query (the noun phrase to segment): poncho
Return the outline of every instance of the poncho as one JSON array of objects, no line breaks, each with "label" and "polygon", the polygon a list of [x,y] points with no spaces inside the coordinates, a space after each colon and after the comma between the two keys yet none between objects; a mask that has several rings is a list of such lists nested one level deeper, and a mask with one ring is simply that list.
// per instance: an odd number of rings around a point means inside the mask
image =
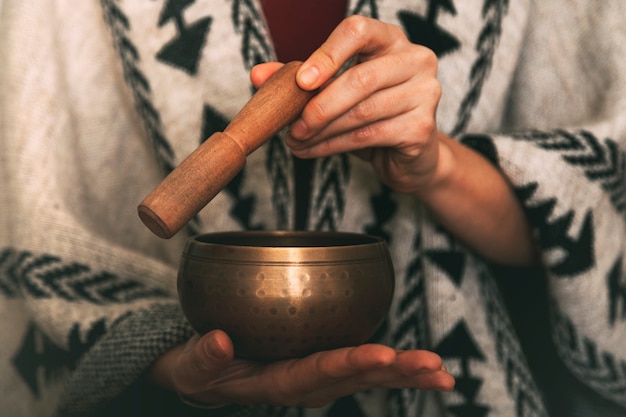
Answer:
[{"label": "poncho", "polygon": [[[293,177],[294,162],[279,135],[249,156],[245,169],[183,231],[169,241],[156,238],[138,221],[136,204],[189,153],[214,132],[222,130],[254,92],[247,74],[254,64],[274,60],[274,50],[259,4],[252,0],[169,0],[33,1],[3,0],[0,30],[0,407],[3,416],[150,415],[196,415],[173,395],[148,386],[144,373],[159,355],[193,335],[178,306],[175,287],[178,261],[188,235],[220,230],[293,229],[296,187],[307,179]],[[324,158],[313,162],[306,229],[352,231],[383,236],[391,249],[396,275],[396,290],[390,313],[377,339],[400,349],[421,348],[438,352],[457,381],[453,393],[400,390],[357,393],[318,410],[231,405],[202,415],[333,416],[481,416],[614,415],[626,404],[626,116],[626,4],[619,0],[463,0],[429,1],[351,0],[346,14],[361,14],[401,26],[410,40],[436,51],[443,93],[437,116],[440,129],[486,156],[508,177],[535,230],[544,266],[538,270],[513,270],[490,265],[436,224],[416,199],[384,188],[368,164],[348,154]]]}]

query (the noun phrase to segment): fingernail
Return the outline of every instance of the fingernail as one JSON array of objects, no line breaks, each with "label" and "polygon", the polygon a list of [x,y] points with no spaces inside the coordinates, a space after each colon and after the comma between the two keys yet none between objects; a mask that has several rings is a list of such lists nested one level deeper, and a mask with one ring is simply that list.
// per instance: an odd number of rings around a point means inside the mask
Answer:
[{"label": "fingernail", "polygon": [[300,71],[298,77],[300,82],[302,86],[307,87],[313,87],[318,80],[320,75],[318,68],[314,66],[309,66]]},{"label": "fingernail", "polygon": [[305,122],[301,119],[299,119],[294,122],[293,122],[289,131],[290,136],[295,139],[303,139],[307,136],[308,132],[308,127]]},{"label": "fingernail", "polygon": [[214,358],[218,360],[224,359],[228,355],[225,349],[219,341],[215,334],[211,334],[208,340],[208,346],[207,353]]}]

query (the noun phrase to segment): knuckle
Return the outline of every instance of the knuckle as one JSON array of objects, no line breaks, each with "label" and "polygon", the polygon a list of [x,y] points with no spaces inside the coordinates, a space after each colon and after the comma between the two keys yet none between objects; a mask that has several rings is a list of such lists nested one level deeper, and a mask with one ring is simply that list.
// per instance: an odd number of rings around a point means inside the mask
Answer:
[{"label": "knuckle", "polygon": [[414,124],[414,133],[415,137],[420,138],[425,138],[429,137],[433,134],[436,129],[436,122],[434,117],[422,117],[418,118]]},{"label": "knuckle", "polygon": [[335,71],[340,68],[342,64],[334,55],[332,49],[328,48],[326,44],[322,44],[320,48],[314,53],[317,64],[324,73],[331,73]]},{"label": "knuckle", "polygon": [[373,137],[378,137],[384,135],[383,129],[381,124],[370,124],[354,130],[351,135],[352,142],[358,147],[362,147],[370,142]]},{"label": "knuckle", "polygon": [[369,23],[369,19],[364,16],[355,14],[348,17],[344,19],[342,26],[347,35],[355,38],[359,38],[363,36],[367,31],[367,27]]},{"label": "knuckle", "polygon": [[408,39],[404,30],[398,25],[392,24],[388,24],[387,27],[389,31],[391,36],[395,39],[396,39],[400,40],[404,42],[408,41]]},{"label": "knuckle", "polygon": [[364,100],[355,106],[352,110],[352,117],[359,121],[368,121],[373,119],[380,111],[377,104],[374,100]]},{"label": "knuckle", "polygon": [[356,67],[348,73],[350,78],[348,78],[349,84],[354,90],[359,91],[364,91],[375,89],[377,85],[378,81],[377,72],[369,70],[364,70],[361,68]]},{"label": "knuckle", "polygon": [[428,99],[436,103],[440,100],[442,93],[442,87],[439,81],[435,77],[428,82],[425,82],[422,94]]},{"label": "knuckle", "polygon": [[420,50],[420,57],[421,63],[424,68],[428,68],[432,70],[437,71],[438,63],[438,58],[434,51],[430,48],[422,47]]},{"label": "knuckle", "polygon": [[328,117],[326,108],[320,100],[314,97],[307,105],[305,112],[302,113],[302,117],[306,124],[310,127],[316,126],[322,124]]}]

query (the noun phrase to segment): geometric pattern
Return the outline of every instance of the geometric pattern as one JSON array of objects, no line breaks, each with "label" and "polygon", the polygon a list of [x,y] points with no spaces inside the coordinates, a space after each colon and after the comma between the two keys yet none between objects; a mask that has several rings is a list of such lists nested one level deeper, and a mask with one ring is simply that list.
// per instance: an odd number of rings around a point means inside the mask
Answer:
[{"label": "geometric pattern", "polygon": [[518,133],[513,137],[529,141],[543,149],[560,153],[564,161],[573,166],[580,168],[587,179],[593,182],[597,182],[610,197],[611,202],[617,212],[626,215],[626,153],[620,150],[616,142],[610,139],[601,140],[588,131],[582,130],[575,132],[570,132],[563,130],[556,130],[548,132],[533,131]]},{"label": "geometric pattern", "polygon": [[470,121],[473,110],[479,101],[484,83],[488,76],[493,64],[494,54],[502,32],[502,25],[503,19],[508,10],[509,0],[485,0],[482,9],[482,15],[485,22],[483,29],[480,31],[475,48],[478,55],[474,63],[471,68],[469,81],[470,87],[464,98],[461,102],[457,115],[457,121],[451,132],[451,136],[456,136],[465,131]]},{"label": "geometric pattern", "polygon": [[559,352],[559,356],[564,360],[568,367],[580,380],[593,387],[596,391],[610,399],[622,404],[626,403],[626,362],[615,357],[612,353],[602,350],[595,342],[579,332],[572,321],[558,310],[556,303],[552,302],[551,309],[554,332],[554,342]]},{"label": "geometric pattern", "polygon": [[170,295],[162,289],[149,287],[139,281],[125,279],[106,271],[93,271],[89,266],[75,262],[64,262],[58,257],[46,254],[34,254],[5,247],[0,253],[0,293],[10,297],[57,298],[72,302],[85,301],[99,305],[126,303],[139,299],[150,298],[164,298]]}]

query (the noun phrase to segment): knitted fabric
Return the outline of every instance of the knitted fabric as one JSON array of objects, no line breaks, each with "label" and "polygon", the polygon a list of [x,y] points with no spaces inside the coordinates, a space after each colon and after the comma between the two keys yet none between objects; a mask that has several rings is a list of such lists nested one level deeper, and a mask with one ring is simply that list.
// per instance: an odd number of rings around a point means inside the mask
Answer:
[{"label": "knitted fabric", "polygon": [[[293,228],[296,183],[290,153],[278,135],[249,156],[245,169],[180,234],[167,241],[155,237],[137,220],[136,205],[179,162],[214,132],[222,130],[254,92],[247,75],[254,64],[275,59],[273,48],[259,4],[252,0],[171,0],[31,1],[3,0],[0,21],[0,290],[0,394],[1,414],[14,417],[104,415],[201,415],[146,384],[144,374],[156,357],[193,334],[178,307],[175,289],[177,264],[188,235],[206,231]],[[555,352],[554,358],[579,388],[597,402],[553,415],[608,415],[626,404],[626,222],[626,6],[622,1],[546,0],[511,2],[504,0],[427,1],[351,0],[346,14],[361,14],[401,26],[411,41],[426,45],[437,53],[443,94],[437,115],[440,129],[483,154],[508,177],[536,232],[544,267],[541,271],[517,271],[503,276],[435,223],[415,198],[393,192],[381,184],[367,163],[345,154],[314,161],[308,229],[354,231],[386,237],[396,272],[396,292],[380,341],[401,349],[420,348],[438,352],[457,382],[454,392],[440,393],[403,390],[362,392],[315,410],[261,406],[202,410],[202,415],[299,416],[546,416],[554,410],[551,387],[532,360],[533,335],[519,329],[500,288],[509,280],[540,283],[537,293],[525,293],[529,313],[544,298],[547,306],[534,325],[548,330],[540,343]]]}]

